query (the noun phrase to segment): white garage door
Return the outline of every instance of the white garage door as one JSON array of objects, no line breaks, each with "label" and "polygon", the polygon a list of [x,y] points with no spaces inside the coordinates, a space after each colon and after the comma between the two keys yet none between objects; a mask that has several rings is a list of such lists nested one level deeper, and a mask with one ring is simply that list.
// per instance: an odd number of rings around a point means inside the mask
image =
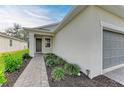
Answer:
[{"label": "white garage door", "polygon": [[119,33],[113,32],[106,30],[104,30],[103,33],[103,69],[109,68],[115,66],[122,64],[124,64],[124,35]]}]

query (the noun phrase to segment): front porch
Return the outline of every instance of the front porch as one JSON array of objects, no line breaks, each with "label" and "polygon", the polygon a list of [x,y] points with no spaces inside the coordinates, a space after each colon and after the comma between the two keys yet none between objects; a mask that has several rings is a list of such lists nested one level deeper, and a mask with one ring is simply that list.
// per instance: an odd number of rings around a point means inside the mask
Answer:
[{"label": "front porch", "polygon": [[30,53],[29,53],[31,57],[35,57],[33,56],[37,53],[51,53],[52,51],[52,47],[53,49],[52,45],[53,47],[53,35],[51,34],[46,34],[38,33],[34,32],[36,33],[30,32],[29,35],[29,47]]}]

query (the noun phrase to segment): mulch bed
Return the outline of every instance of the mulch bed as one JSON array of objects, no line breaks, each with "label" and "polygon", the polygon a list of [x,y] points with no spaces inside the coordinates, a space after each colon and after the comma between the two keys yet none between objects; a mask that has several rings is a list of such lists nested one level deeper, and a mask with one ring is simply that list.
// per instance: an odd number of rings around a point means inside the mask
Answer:
[{"label": "mulch bed", "polygon": [[124,85],[121,84],[103,75],[99,75],[101,76],[98,76],[92,79],[94,80],[101,83],[102,84],[106,87],[124,87]]},{"label": "mulch bed", "polygon": [[46,66],[48,78],[49,84],[51,87],[122,87],[124,86],[118,83],[113,80],[110,79],[105,76],[101,75],[92,79],[89,79],[85,74],[81,72],[81,76],[75,76],[65,75],[65,78],[63,80],[57,81],[53,81],[51,75],[52,68],[51,70],[51,68]]},{"label": "mulch bed", "polygon": [[20,69],[14,72],[10,73],[11,72],[6,72],[5,74],[7,78],[7,83],[1,86],[4,87],[13,87],[13,86],[18,78],[24,70],[29,63],[31,59],[30,57],[27,61],[28,62],[23,62],[23,63]]}]

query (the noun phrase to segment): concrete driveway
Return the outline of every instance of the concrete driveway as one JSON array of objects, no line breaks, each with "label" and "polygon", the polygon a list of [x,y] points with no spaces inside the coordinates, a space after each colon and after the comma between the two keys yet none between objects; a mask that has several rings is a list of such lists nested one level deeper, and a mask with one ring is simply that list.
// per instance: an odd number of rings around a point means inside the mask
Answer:
[{"label": "concrete driveway", "polygon": [[117,82],[121,83],[120,84],[124,85],[124,67],[117,69],[104,74],[106,76],[109,78],[111,78],[111,79],[116,81]]}]

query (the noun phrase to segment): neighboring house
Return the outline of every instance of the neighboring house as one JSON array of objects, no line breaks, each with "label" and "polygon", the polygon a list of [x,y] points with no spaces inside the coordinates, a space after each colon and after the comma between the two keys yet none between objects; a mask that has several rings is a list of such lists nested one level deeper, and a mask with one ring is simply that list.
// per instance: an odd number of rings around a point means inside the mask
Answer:
[{"label": "neighboring house", "polygon": [[87,75],[89,71],[89,77],[92,78],[99,75],[121,67],[124,66],[124,6],[117,6],[112,5],[106,6],[93,6],[83,5],[81,6],[75,6],[62,21],[58,24],[56,24],[44,26],[37,28],[24,28],[25,30],[29,32],[29,42],[30,54],[33,58],[36,52],[40,53],[38,52],[45,53],[54,53],[59,56],[71,63],[73,63],[77,64],[81,67],[81,71],[85,73]]},{"label": "neighboring house", "polygon": [[24,41],[13,37],[11,37],[5,34],[0,32],[0,52],[4,52],[13,51],[20,50],[28,48],[27,46],[27,42]]}]

